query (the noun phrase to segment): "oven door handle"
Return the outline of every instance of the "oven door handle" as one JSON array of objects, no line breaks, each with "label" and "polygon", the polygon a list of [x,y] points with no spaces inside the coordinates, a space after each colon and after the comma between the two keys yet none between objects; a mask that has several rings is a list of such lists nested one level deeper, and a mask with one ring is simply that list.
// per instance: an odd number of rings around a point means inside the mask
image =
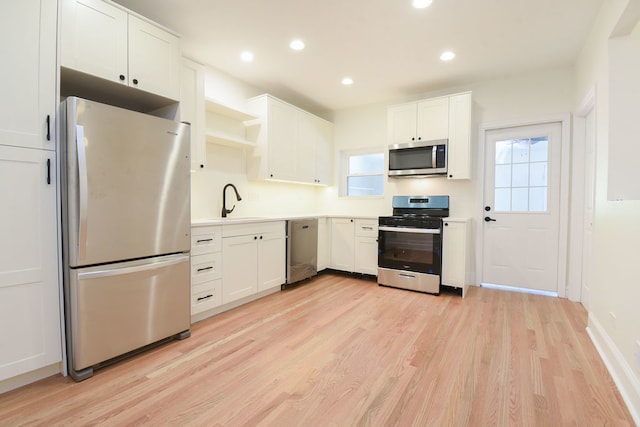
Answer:
[{"label": "oven door handle", "polygon": [[419,228],[397,227],[392,227],[380,226],[378,231],[401,232],[409,233],[424,234],[439,234],[441,233],[440,229],[429,229]]}]

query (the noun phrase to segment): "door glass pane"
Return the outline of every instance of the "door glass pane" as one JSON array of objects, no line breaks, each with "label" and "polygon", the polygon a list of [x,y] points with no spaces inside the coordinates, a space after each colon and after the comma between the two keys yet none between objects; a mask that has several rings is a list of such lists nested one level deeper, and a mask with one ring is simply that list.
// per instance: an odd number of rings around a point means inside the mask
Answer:
[{"label": "door glass pane", "polygon": [[529,140],[513,140],[513,163],[527,163],[529,160]]},{"label": "door glass pane", "polygon": [[503,164],[512,164],[512,146],[511,141],[496,141],[496,165]]},{"label": "door glass pane", "polygon": [[511,187],[511,165],[507,164],[508,165],[496,165],[495,172],[495,188],[506,187]]},{"label": "door glass pane", "polygon": [[530,186],[542,186],[547,187],[547,162],[540,162],[538,163],[531,163],[531,169]]},{"label": "door glass pane", "polygon": [[543,212],[547,211],[547,187],[531,187],[529,193],[529,211],[534,212]]},{"label": "door glass pane", "polygon": [[548,157],[548,138],[546,137],[531,138],[530,157],[531,162],[547,161]]},{"label": "door glass pane", "polygon": [[529,165],[526,163],[522,164],[513,164],[513,176],[512,187],[527,187],[529,184]]},{"label": "door glass pane", "polygon": [[495,210],[499,212],[547,212],[548,182],[548,137],[541,137],[496,141],[495,146],[496,151],[494,175],[494,200]]},{"label": "door glass pane", "polygon": [[528,207],[528,196],[529,188],[512,188],[512,203],[511,210],[514,211],[524,212],[529,210]]},{"label": "door glass pane", "polygon": [[510,211],[511,201],[511,192],[510,188],[498,189],[498,187],[495,191],[494,203],[496,211]]}]

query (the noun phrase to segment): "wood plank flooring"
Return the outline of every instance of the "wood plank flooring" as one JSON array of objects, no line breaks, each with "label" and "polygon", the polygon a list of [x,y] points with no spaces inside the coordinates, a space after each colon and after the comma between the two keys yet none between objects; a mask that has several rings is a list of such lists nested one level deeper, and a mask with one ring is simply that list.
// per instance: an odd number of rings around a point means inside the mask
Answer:
[{"label": "wood plank flooring", "polygon": [[173,342],[97,371],[93,377],[79,384],[61,376],[55,376],[0,396],[0,426],[88,426],[168,425],[193,426],[634,426],[633,421],[585,330],[587,315],[581,305],[561,299],[472,287],[464,301],[460,296],[443,294],[436,296],[377,286],[376,282],[324,273],[313,280],[193,325],[191,338]]}]

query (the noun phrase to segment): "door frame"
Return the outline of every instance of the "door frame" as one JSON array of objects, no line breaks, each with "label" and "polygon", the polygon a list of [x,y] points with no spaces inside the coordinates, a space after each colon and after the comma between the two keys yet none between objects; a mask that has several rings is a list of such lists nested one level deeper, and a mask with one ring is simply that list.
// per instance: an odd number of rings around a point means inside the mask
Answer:
[{"label": "door frame", "polygon": [[[595,185],[597,158],[597,120],[596,87],[592,86],[587,92],[583,99],[574,116],[574,126],[572,164],[572,189],[571,221],[572,225],[570,231],[571,239],[569,253],[569,263],[570,269],[568,273],[569,291],[567,296],[570,300],[583,303],[588,310],[588,306],[584,304],[589,297],[583,294],[583,264],[591,260],[584,258],[583,248],[585,243],[584,238],[584,221],[586,196],[586,156],[586,118],[592,111],[595,115],[593,142],[594,148],[592,174],[591,178]],[[595,220],[595,200],[593,216]],[[595,193],[590,196],[595,199]]]},{"label": "door frame", "polygon": [[484,212],[482,208],[484,204],[484,192],[485,180],[484,173],[486,134],[490,131],[507,128],[550,123],[561,123],[560,203],[559,210],[559,235],[558,258],[558,269],[557,278],[558,288],[557,292],[559,297],[565,297],[569,293],[567,277],[568,239],[569,211],[570,154],[571,118],[570,113],[559,114],[523,119],[518,119],[496,122],[483,123],[479,125],[477,166],[479,170],[476,191],[477,195],[476,210],[477,231],[476,248],[477,284],[481,284],[484,272],[483,267],[484,228],[483,223]]}]

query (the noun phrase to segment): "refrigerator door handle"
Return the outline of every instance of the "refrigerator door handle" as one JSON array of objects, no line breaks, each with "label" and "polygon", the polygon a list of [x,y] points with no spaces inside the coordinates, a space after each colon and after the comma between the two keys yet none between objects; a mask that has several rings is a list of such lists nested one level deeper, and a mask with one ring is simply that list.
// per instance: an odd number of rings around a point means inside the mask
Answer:
[{"label": "refrigerator door handle", "polygon": [[100,270],[78,273],[78,279],[81,280],[120,275],[129,274],[165,267],[187,261],[189,260],[189,256],[180,254],[171,256],[169,259],[162,261],[143,264],[129,267],[115,268],[109,268],[104,270]]},{"label": "refrigerator door handle", "polygon": [[86,255],[87,212],[88,196],[87,170],[85,146],[84,127],[80,125],[76,125],[76,140],[77,156],[79,179],[79,208],[78,253],[79,259],[85,259]]}]

